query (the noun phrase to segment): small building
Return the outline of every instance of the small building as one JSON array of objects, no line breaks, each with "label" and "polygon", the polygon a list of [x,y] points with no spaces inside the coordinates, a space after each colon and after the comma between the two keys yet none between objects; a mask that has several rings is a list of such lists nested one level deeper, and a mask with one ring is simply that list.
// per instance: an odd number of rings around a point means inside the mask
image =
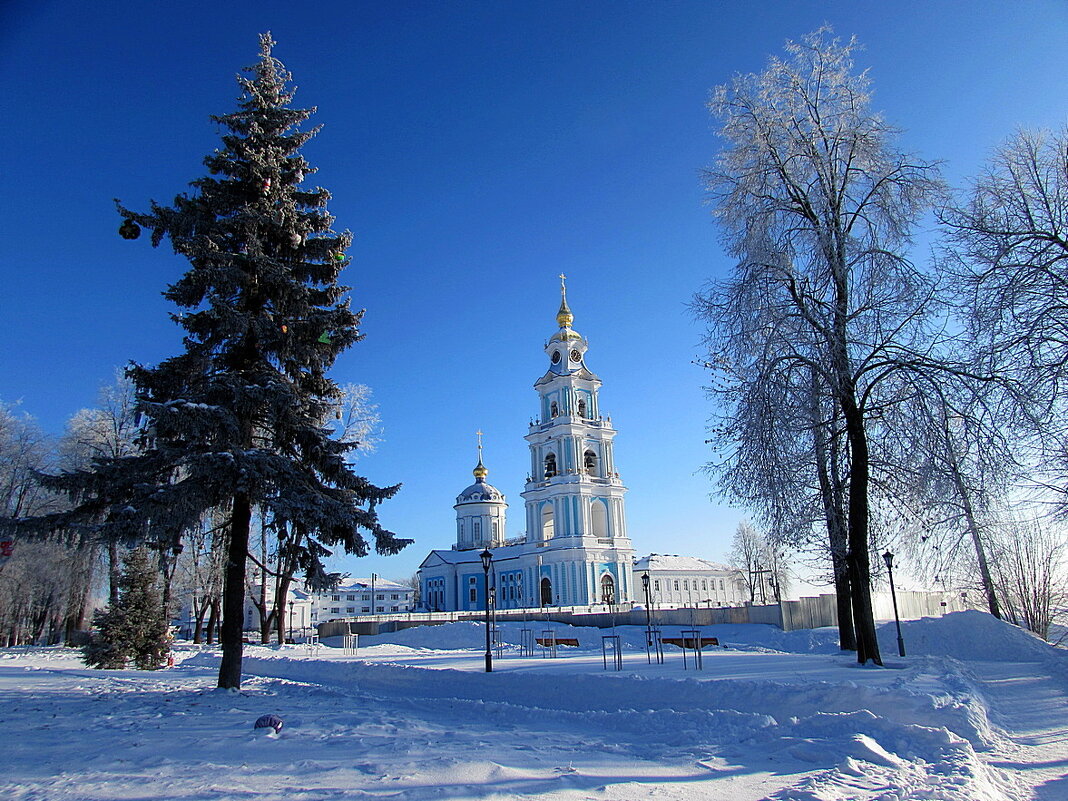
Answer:
[{"label": "small building", "polygon": [[373,582],[370,578],[351,579],[346,583],[331,590],[327,590],[313,594],[312,625],[332,620],[350,618],[361,615],[400,613],[412,611],[414,604],[415,589],[392,581],[376,577]]},{"label": "small building", "polygon": [[658,554],[654,553],[634,561],[633,570],[636,585],[640,588],[643,574],[648,573],[650,580],[650,599],[654,605],[675,607],[738,606],[744,604],[749,598],[743,574],[735,568],[696,557]]}]

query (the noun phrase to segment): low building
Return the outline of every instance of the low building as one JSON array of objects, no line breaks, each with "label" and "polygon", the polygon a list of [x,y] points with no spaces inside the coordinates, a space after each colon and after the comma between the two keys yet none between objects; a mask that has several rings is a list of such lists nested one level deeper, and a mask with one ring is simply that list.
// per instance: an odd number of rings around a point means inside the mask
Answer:
[{"label": "low building", "polygon": [[311,613],[313,624],[362,615],[400,613],[412,611],[414,605],[415,589],[392,581],[375,577],[373,584],[370,578],[353,579],[331,590],[327,590],[313,595],[314,601]]},{"label": "low building", "polygon": [[640,588],[643,574],[648,574],[650,579],[650,600],[657,606],[693,607],[698,606],[740,606],[749,599],[743,574],[735,568],[696,557],[658,554],[654,553],[634,561],[633,570],[636,583]]}]

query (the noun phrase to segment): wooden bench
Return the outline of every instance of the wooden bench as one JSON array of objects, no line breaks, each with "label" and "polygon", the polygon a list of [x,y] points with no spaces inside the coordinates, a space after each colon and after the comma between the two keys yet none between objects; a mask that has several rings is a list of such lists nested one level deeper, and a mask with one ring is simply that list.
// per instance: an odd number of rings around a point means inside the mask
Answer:
[{"label": "wooden bench", "polygon": [[[689,637],[685,638],[679,637],[673,638],[662,638],[662,643],[667,644],[674,645],[678,647],[692,649],[696,647],[695,638]],[[700,646],[702,650],[707,647],[712,646],[719,646],[718,638],[712,637],[702,637],[700,640]]]},{"label": "wooden bench", "polygon": [[536,641],[539,645],[546,647],[550,647],[554,639],[556,645],[564,645],[574,647],[579,647],[579,642],[577,638],[570,638],[558,637],[556,638],[537,638]]}]

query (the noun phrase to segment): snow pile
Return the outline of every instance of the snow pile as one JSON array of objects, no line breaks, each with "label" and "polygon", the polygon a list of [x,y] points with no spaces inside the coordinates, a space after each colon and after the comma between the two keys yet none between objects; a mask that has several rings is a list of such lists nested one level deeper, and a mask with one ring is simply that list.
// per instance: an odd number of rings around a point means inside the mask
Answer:
[{"label": "snow pile", "polygon": [[[887,659],[887,668],[859,667],[851,655],[838,653],[834,631],[778,633],[765,627],[715,627],[714,635],[733,645],[705,651],[703,671],[684,666],[679,649],[669,649],[663,666],[646,661],[642,629],[616,629],[624,643],[624,671],[603,670],[599,629],[565,630],[583,643],[555,659],[522,657],[517,646],[521,624],[502,626],[510,644],[490,675],[483,671],[484,628],[477,624],[451,624],[362,640],[356,658],[334,647],[310,651],[302,646],[250,646],[247,651],[242,692],[213,691],[219,655],[215,648],[181,647],[178,668],[150,673],[87,670],[64,649],[0,650],[0,692],[7,743],[0,755],[0,798],[96,801],[143,797],[146,777],[153,777],[152,796],[194,801],[251,797],[265,799],[393,798],[402,801],[455,798],[510,798],[690,801],[706,798],[789,801],[1023,801],[1045,783],[1038,797],[1059,798],[1068,751],[1062,730],[1067,686],[1051,668],[1065,656],[986,616],[973,613],[911,623],[909,657]],[[286,721],[271,737],[257,736],[253,723],[268,714]],[[991,716],[1017,734],[1012,740],[990,722]],[[1000,661],[980,660],[988,646]]]}]

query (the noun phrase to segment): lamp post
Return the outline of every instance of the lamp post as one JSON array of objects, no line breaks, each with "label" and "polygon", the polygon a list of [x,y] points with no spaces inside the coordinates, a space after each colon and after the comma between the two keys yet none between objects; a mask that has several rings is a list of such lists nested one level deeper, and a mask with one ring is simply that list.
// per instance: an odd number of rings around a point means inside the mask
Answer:
[{"label": "lamp post", "polygon": [[294,600],[288,600],[289,612],[289,640],[293,642],[293,618]]},{"label": "lamp post", "polygon": [[896,599],[896,593],[893,580],[892,566],[893,562],[893,555],[889,550],[883,554],[883,558],[888,570],[890,586],[893,604],[897,634],[897,638],[899,654],[902,658],[906,655],[901,630],[897,604]]},{"label": "lamp post", "polygon": [[641,577],[645,598],[646,604],[647,629],[651,631],[650,595],[650,577],[647,571]]},{"label": "lamp post", "polygon": [[490,604],[489,581],[489,572],[492,561],[492,554],[487,548],[480,553],[480,556],[485,575],[485,611],[486,633],[485,672],[492,672],[492,656],[490,636]]}]

